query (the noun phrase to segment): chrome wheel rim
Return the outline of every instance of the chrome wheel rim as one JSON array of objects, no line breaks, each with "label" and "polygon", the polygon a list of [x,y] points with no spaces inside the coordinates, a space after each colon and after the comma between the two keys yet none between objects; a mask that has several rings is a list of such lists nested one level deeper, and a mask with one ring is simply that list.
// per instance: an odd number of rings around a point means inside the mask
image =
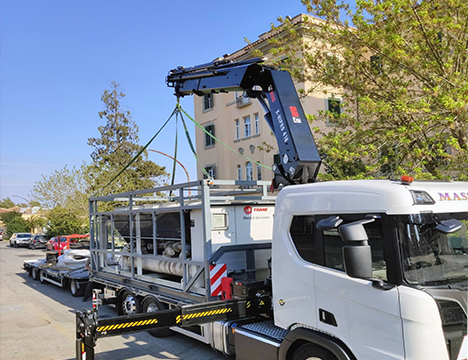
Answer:
[{"label": "chrome wheel rim", "polygon": [[123,311],[124,314],[129,315],[137,313],[137,308],[136,301],[133,295],[131,294],[127,294],[129,295],[126,295],[122,303],[122,307]]},{"label": "chrome wheel rim", "polygon": [[147,307],[146,312],[155,312],[159,311],[159,308],[158,308],[156,303],[150,303]]}]

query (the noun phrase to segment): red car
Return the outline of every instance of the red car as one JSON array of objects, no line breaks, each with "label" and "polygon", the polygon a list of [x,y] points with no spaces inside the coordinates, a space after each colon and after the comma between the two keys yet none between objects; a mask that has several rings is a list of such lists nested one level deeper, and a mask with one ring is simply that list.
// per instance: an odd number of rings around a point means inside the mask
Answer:
[{"label": "red car", "polygon": [[89,235],[80,235],[75,234],[71,235],[67,235],[56,237],[51,238],[47,243],[46,246],[47,250],[58,250],[60,255],[63,250],[66,250],[70,248],[70,244],[73,243],[77,243],[82,239],[89,239]]}]

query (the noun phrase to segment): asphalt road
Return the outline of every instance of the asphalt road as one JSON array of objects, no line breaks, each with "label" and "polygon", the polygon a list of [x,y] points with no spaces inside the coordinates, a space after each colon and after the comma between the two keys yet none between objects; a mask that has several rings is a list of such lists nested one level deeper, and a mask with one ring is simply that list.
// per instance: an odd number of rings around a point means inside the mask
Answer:
[{"label": "asphalt road", "polygon": [[[23,260],[43,258],[45,255],[43,250],[31,250],[23,248],[10,248],[7,241],[0,241],[0,359],[17,360],[48,360],[75,359],[75,311],[91,307],[91,301],[84,303],[81,297],[73,298],[68,289],[63,289],[51,284],[42,284],[38,281],[34,281],[22,268]],[[96,347],[96,360],[153,359],[209,360],[226,359],[223,355],[215,352],[210,346],[179,334],[165,338],[157,339],[144,332],[136,334],[100,339]],[[99,311],[100,315],[116,315],[115,309],[110,306],[102,306]]]}]

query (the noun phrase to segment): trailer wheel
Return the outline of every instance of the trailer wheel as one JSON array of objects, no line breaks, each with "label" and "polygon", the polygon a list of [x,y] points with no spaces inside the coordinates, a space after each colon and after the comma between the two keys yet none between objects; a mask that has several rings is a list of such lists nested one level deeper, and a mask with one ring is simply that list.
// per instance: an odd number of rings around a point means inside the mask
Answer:
[{"label": "trailer wheel", "polygon": [[337,358],[329,351],[315,345],[308,343],[299,347],[294,353],[291,360],[337,360]]},{"label": "trailer wheel", "polygon": [[39,280],[39,271],[37,267],[32,267],[31,271],[31,275],[32,279],[36,281]]},{"label": "trailer wheel", "polygon": [[[167,310],[168,307],[160,302],[155,298],[151,296],[148,296],[143,299],[141,310],[142,308],[142,313],[159,312],[157,311]],[[174,334],[174,332],[168,328],[162,328],[158,329],[148,330],[148,333],[154,337],[158,338],[162,337],[166,337]]]},{"label": "trailer wheel", "polygon": [[140,304],[138,299],[136,295],[131,292],[127,290],[124,290],[121,295],[119,305],[121,312],[122,315],[133,315],[139,313],[140,313]]},{"label": "trailer wheel", "polygon": [[69,284],[70,284],[70,292],[73,297],[77,297],[82,295],[84,290],[82,286],[80,289],[76,280],[72,279]]},{"label": "trailer wheel", "polygon": [[41,270],[43,269],[39,270],[39,279],[42,284],[44,284],[48,282],[44,279],[46,278],[43,270]]}]

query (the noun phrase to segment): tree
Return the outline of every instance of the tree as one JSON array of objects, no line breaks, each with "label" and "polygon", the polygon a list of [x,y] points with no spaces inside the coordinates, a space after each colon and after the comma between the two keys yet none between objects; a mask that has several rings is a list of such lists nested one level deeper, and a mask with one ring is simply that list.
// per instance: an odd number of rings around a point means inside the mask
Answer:
[{"label": "tree", "polygon": [[66,165],[63,169],[57,170],[49,176],[43,175],[41,180],[37,181],[34,185],[30,195],[35,201],[40,203],[43,207],[51,209],[57,206],[65,207],[75,211],[78,217],[86,218],[88,211],[88,200],[89,194],[87,193],[89,186],[86,180],[86,176],[87,166],[84,164],[78,169],[74,167],[70,169]]},{"label": "tree", "polygon": [[49,212],[47,216],[48,223],[48,227],[47,234],[53,237],[54,236],[66,235],[75,234],[83,234],[87,232],[86,226],[83,226],[83,220],[78,217],[76,213],[72,211],[61,206],[57,206]]},{"label": "tree", "polygon": [[1,221],[6,224],[7,224],[15,218],[20,217],[21,217],[21,214],[19,212],[15,211],[8,211],[10,212],[1,213],[0,216],[0,221]]},{"label": "tree", "polygon": [[40,207],[41,205],[39,201],[32,200],[31,202],[30,200],[30,207]]},{"label": "tree", "polygon": [[357,2],[353,8],[340,0],[303,0],[309,13],[319,18],[308,18],[299,29],[286,20],[282,22],[287,35],[278,40],[275,51],[288,53],[287,65],[296,78],[312,85],[305,90],[321,91],[330,98],[330,89],[340,89],[343,100],[341,115],[327,111],[314,116],[313,120],[331,119],[335,126],[332,130],[322,132],[319,144],[328,172],[325,178],[395,177],[404,173],[415,175],[419,178],[454,179],[467,179],[466,165],[468,156],[468,57],[465,52],[468,41],[468,3],[463,0],[366,0]]},{"label": "tree", "polygon": [[47,224],[47,220],[45,218],[38,216],[33,216],[25,221],[28,227],[31,231],[35,231],[33,230],[38,229],[42,230]]},{"label": "tree", "polygon": [[106,124],[98,127],[100,138],[88,138],[88,144],[94,148],[91,156],[92,162],[87,169],[91,184],[89,192],[101,195],[154,187],[158,184],[155,179],[167,176],[165,169],[148,160],[146,151],[140,156],[111,184],[105,190],[104,188],[138,153],[142,148],[138,143],[138,127],[132,119],[129,111],[123,110],[121,101],[125,95],[120,89],[120,85],[112,81],[110,90],[105,90],[101,99],[104,104],[104,110],[99,113],[99,117],[106,120]]},{"label": "tree", "polygon": [[9,221],[6,225],[6,229],[7,237],[10,238],[13,233],[16,233],[25,232],[29,233],[31,229],[26,221],[20,216],[21,217],[15,217]]},{"label": "tree", "polygon": [[6,228],[6,238],[10,238],[13,233],[22,232],[29,232],[30,228],[27,223],[22,217],[20,213],[15,211],[11,211],[0,214],[0,220],[5,224]]},{"label": "tree", "polygon": [[14,207],[15,205],[15,203],[8,197],[3,199],[0,202],[0,208],[4,208],[8,209]]}]

